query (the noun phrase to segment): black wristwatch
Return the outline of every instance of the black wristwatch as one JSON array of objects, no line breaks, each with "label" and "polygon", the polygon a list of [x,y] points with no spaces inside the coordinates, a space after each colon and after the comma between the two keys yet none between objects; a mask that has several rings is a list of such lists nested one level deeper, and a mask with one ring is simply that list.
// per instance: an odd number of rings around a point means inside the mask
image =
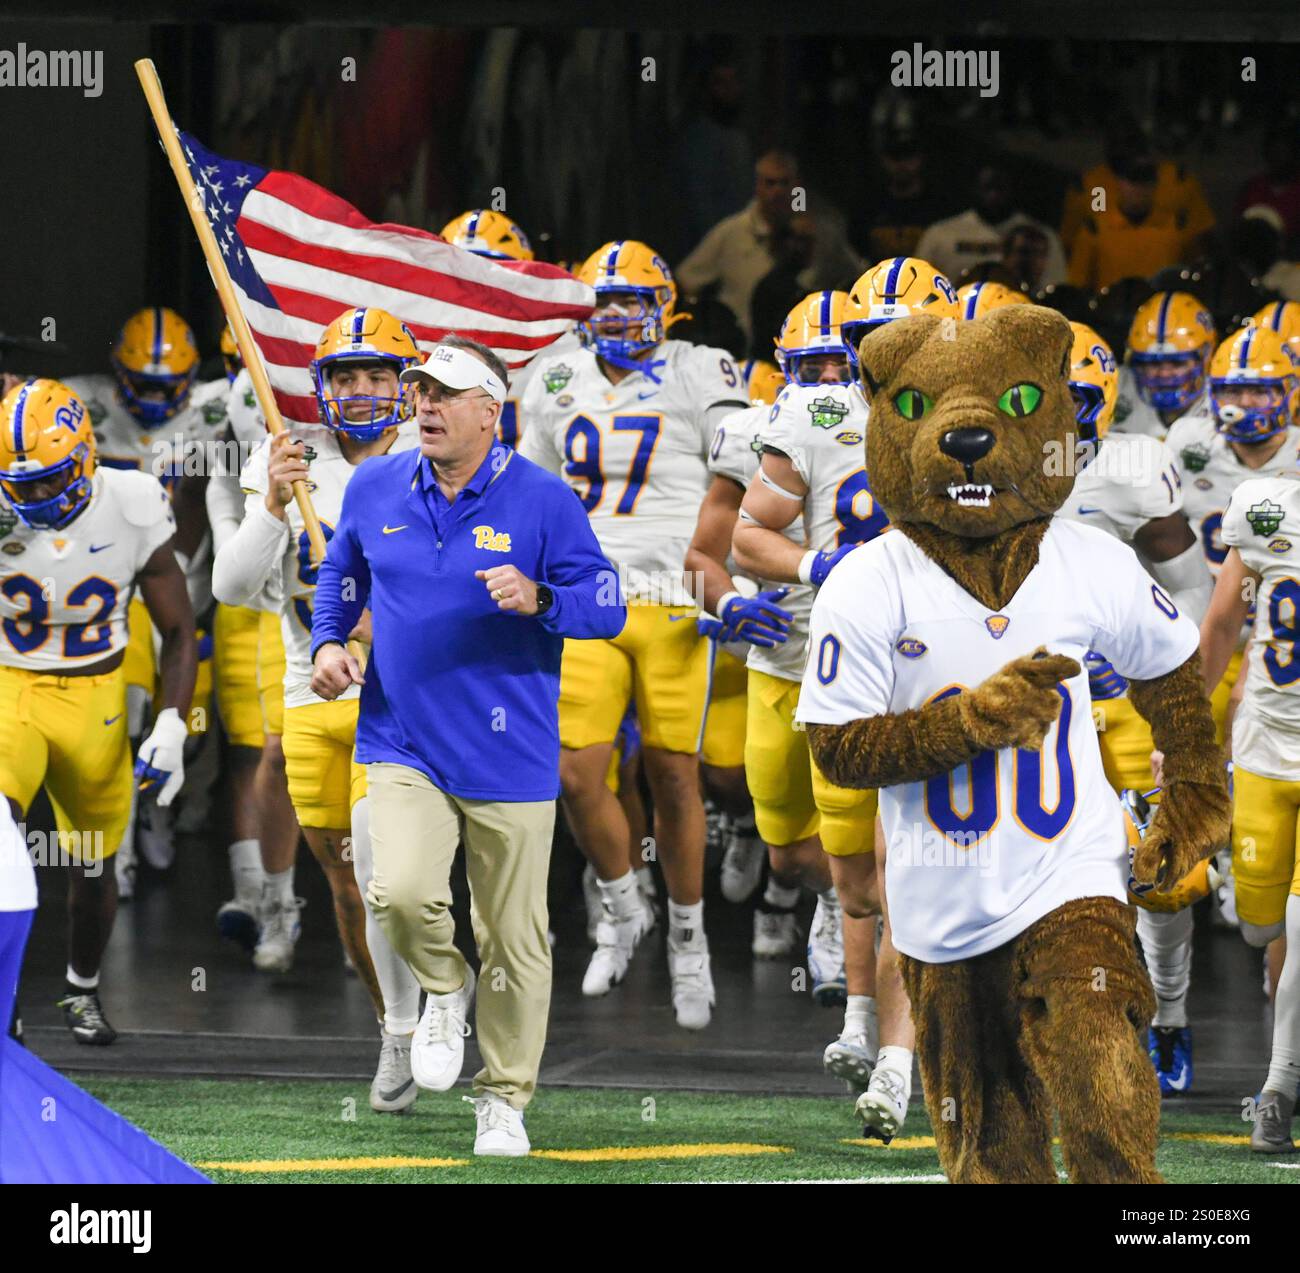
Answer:
[{"label": "black wristwatch", "polygon": [[536,587],[537,617],[543,615],[552,607],[554,600],[554,595],[552,591],[547,585],[539,583]]}]

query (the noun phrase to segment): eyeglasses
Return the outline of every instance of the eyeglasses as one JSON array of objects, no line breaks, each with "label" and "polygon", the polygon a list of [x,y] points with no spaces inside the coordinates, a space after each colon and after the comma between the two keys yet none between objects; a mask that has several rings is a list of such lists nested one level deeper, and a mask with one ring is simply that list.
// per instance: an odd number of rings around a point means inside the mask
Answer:
[{"label": "eyeglasses", "polygon": [[417,389],[418,400],[427,401],[433,405],[452,404],[486,398],[491,399],[491,395],[487,393],[479,393],[469,394],[459,391],[451,394],[440,384],[419,383]]}]

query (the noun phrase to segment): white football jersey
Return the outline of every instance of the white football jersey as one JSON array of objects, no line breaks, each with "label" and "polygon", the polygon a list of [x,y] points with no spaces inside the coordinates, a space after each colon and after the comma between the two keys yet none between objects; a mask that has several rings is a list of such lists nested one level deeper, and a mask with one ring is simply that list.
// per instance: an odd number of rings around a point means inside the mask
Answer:
[{"label": "white football jersey", "polygon": [[0,665],[49,672],[98,663],[124,647],[127,640],[127,610],[138,575],[154,551],[173,537],[175,524],[168,494],[154,476],[99,467],[92,480],[92,500],[70,524],[57,530],[29,528],[0,502]]},{"label": "white football jersey", "polygon": [[603,374],[594,352],[584,349],[545,358],[538,366],[520,406],[521,454],[564,479],[581,499],[603,552],[621,571],[629,598],[688,605],[695,601],[682,580],[683,564],[710,479],[707,462],[714,426],[709,410],[730,404],[747,406],[742,378],[732,358],[722,350],[667,339],[657,349],[659,383],[637,370],[615,385]]},{"label": "white football jersey", "polygon": [[[1118,394],[1112,429],[1126,434],[1151,436],[1157,439],[1165,439],[1169,428],[1160,413],[1143,399],[1138,390],[1136,378],[1130,365],[1121,364],[1118,370]],[[1208,391],[1206,388],[1183,414],[1209,414]]]},{"label": "white football jersey", "polygon": [[[145,429],[120,400],[115,379],[109,373],[73,377],[64,382],[85,402],[94,430],[98,463],[105,467],[140,470],[156,477],[174,495],[175,485],[182,475],[211,473],[213,449],[225,436],[229,384],[225,378],[196,384],[185,407],[170,420],[152,430]],[[212,605],[211,579],[212,555],[211,537],[207,533],[184,568],[190,598],[196,617],[203,617]]]},{"label": "white football jersey", "polygon": [[1184,511],[1203,548],[1210,571],[1216,577],[1227,552],[1221,533],[1222,520],[1234,491],[1244,480],[1284,473],[1295,468],[1300,440],[1300,428],[1290,428],[1285,442],[1263,466],[1253,470],[1241,461],[1225,436],[1218,431],[1212,416],[1205,414],[1180,417],[1170,429],[1167,444],[1175,459],[1183,485]]},{"label": "white football jersey", "polygon": [[501,441],[517,450],[522,433],[519,409],[529,384],[535,378],[539,365],[547,359],[571,355],[583,347],[576,325],[559,337],[517,371],[510,372],[508,396],[504,405],[497,432]]},{"label": "white football jersey", "polygon": [[1255,598],[1254,627],[1243,700],[1233,722],[1233,760],[1255,774],[1290,782],[1300,782],[1300,471],[1287,476],[1249,479],[1235,489],[1223,520],[1222,535],[1224,544],[1236,548],[1246,566],[1262,577]]},{"label": "white football jersey", "polygon": [[823,553],[852,542],[866,543],[888,529],[888,518],[872,495],[864,460],[868,411],[858,392],[851,385],[791,385],[782,390],[771,410],[763,443],[787,455],[808,488],[804,501],[803,519],[807,546]]},{"label": "white football jersey", "polygon": [[[1037,563],[1006,608],[993,612],[974,599],[902,532],[886,534],[846,557],[831,574],[814,603],[810,650],[797,716],[800,721],[839,724],[876,715],[903,713],[980,683],[1011,661],[1040,647],[1080,660],[1088,649],[1104,648],[1124,677],[1155,679],[1181,665],[1198,647],[1198,631],[1143,569],[1133,551],[1103,532],[1057,518],[1042,539]],[[1062,710],[1039,750],[1011,749],[982,753],[961,768],[921,781],[882,788],[879,802],[888,842],[886,885],[895,942],[904,953],[932,963],[973,957],[1001,946],[1067,900],[1091,896],[1126,897],[1127,847],[1120,807],[1102,768],[1086,671],[1061,684]]]},{"label": "white football jersey", "polygon": [[1096,527],[1130,545],[1139,529],[1147,523],[1180,511],[1184,505],[1181,481],[1172,451],[1165,444],[1152,437],[1109,433],[1093,459],[1077,472],[1074,488],[1056,515]]},{"label": "white football jersey", "polygon": [[[318,571],[310,566],[310,544],[296,499],[284,511],[287,520],[280,563],[280,588],[282,599],[282,629],[286,658],[283,701],[286,708],[322,702],[310,689],[312,605]],[[290,434],[307,442],[308,488],[327,543],[340,517],[345,489],[357,467],[344,457],[334,431],[322,425],[294,426]],[[247,498],[246,513],[264,498],[269,487],[268,470],[270,441],[268,436],[247,461],[240,479]],[[419,447],[418,424],[410,421],[400,425],[388,454]],[[352,685],[340,698],[358,697],[360,686]]]},{"label": "white football jersey", "polygon": [[[717,426],[709,454],[709,472],[729,479],[745,490],[757,472],[772,410],[767,404],[758,404],[729,415]],[[808,623],[815,589],[803,584],[757,580],[760,590],[784,587],[788,590],[780,605],[794,616],[786,643],[770,649],[750,644],[744,656],[747,666],[782,679],[801,680],[806,659]],[[805,541],[802,515],[781,533],[801,547]]]}]

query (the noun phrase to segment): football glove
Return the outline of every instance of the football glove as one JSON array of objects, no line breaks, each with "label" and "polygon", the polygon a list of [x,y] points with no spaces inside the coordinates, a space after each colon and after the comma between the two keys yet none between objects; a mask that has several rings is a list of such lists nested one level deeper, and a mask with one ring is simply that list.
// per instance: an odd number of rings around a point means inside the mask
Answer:
[{"label": "football glove", "polygon": [[188,735],[186,724],[175,708],[166,708],[159,714],[152,731],[140,746],[133,771],[141,792],[157,790],[157,804],[163,807],[170,806],[184,780],[183,748]]},{"label": "football glove", "polygon": [[821,552],[811,551],[806,554],[800,565],[800,576],[817,588],[822,585],[835,565],[850,552],[860,546],[856,541],[839,547],[831,552]]},{"label": "football glove", "polygon": [[765,648],[772,648],[787,641],[789,625],[793,622],[793,614],[776,604],[788,594],[788,586],[760,592],[748,599],[734,592],[723,597],[719,605],[720,617],[727,633],[722,639],[741,640]]}]

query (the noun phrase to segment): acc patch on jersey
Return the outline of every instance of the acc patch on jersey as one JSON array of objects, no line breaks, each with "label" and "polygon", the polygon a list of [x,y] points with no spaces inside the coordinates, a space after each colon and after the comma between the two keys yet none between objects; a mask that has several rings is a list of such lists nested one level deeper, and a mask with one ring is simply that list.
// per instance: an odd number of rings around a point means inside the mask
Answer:
[{"label": "acc patch on jersey", "polygon": [[1269,550],[1274,553],[1280,555],[1290,551],[1292,546],[1292,542],[1284,537],[1279,537],[1268,544]]},{"label": "acc patch on jersey", "polygon": [[1280,527],[1284,514],[1283,508],[1270,500],[1266,499],[1260,503],[1252,505],[1245,514],[1246,520],[1255,534],[1264,537],[1272,536]]},{"label": "acc patch on jersey", "polygon": [[835,434],[835,440],[839,443],[846,446],[859,444],[863,441],[863,437],[860,433],[850,430],[845,430]]},{"label": "acc patch on jersey", "polygon": [[928,646],[918,639],[905,637],[896,642],[896,648],[905,658],[917,658],[927,652]]}]

